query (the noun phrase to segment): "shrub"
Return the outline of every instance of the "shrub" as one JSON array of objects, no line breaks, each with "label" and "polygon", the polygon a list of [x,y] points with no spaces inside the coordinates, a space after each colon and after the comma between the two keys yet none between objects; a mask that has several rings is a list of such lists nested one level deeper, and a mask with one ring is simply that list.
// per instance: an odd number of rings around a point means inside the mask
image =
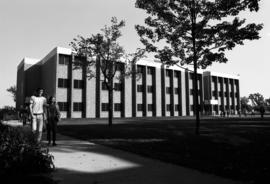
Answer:
[{"label": "shrub", "polygon": [[0,124],[0,177],[10,176],[8,178],[12,176],[22,176],[33,175],[43,173],[51,173],[54,169],[53,156],[48,153],[48,149],[42,148],[40,144],[36,140],[34,135],[31,130],[23,127],[12,127]]}]

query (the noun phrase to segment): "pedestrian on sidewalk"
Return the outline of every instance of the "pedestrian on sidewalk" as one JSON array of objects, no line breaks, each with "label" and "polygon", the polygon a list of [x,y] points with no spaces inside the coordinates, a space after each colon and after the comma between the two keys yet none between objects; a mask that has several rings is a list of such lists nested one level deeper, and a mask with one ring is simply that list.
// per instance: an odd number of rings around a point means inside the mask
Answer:
[{"label": "pedestrian on sidewalk", "polygon": [[[47,135],[48,145],[52,144],[51,143],[51,139],[53,142],[53,146],[56,146],[56,136],[57,124],[60,120],[61,116],[58,104],[56,102],[56,98],[52,96],[49,99],[49,104],[47,108]],[[52,137],[51,135],[52,133]]]},{"label": "pedestrian on sidewalk", "polygon": [[31,96],[30,101],[30,111],[32,122],[32,130],[36,135],[38,143],[39,142],[41,141],[42,137],[42,133],[44,122],[44,109],[47,104],[46,98],[42,96],[44,91],[43,90],[42,88],[38,88],[35,95]]}]

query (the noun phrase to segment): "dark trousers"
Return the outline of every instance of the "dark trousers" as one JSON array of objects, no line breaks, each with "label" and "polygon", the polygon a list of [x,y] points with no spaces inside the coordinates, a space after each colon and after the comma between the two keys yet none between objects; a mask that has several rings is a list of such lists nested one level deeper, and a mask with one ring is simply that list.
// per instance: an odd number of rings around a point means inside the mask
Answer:
[{"label": "dark trousers", "polygon": [[[57,126],[57,122],[54,118],[50,118],[48,119],[47,128],[47,138],[48,142],[52,142],[50,141],[52,140],[54,144],[56,140],[56,132]],[[52,136],[51,138],[51,134],[52,132]]]}]

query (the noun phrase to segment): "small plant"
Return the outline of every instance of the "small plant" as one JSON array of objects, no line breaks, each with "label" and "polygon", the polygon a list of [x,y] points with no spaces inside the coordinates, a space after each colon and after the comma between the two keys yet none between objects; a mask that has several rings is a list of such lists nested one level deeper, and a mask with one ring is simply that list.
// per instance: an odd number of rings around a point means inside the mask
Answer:
[{"label": "small plant", "polygon": [[30,181],[29,177],[30,178],[34,178],[29,176],[33,176],[41,174],[48,174],[54,170],[53,156],[48,153],[48,149],[43,149],[40,145],[36,140],[34,134],[29,129],[22,127],[12,127],[0,124],[0,177],[14,178],[19,181],[18,179],[22,177]]}]

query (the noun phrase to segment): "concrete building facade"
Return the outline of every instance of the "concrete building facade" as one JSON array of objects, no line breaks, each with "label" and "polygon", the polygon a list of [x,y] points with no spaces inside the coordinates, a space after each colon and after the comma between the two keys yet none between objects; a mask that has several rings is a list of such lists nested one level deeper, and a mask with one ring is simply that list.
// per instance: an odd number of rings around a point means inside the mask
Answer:
[{"label": "concrete building facade", "polygon": [[[86,68],[78,69],[74,69],[72,63],[76,60],[83,60],[83,58],[78,58],[73,54],[71,49],[57,47],[41,60],[35,60],[27,58],[22,60],[17,69],[17,102],[16,106],[19,107],[24,104],[37,88],[42,87],[48,96],[55,96],[58,102],[63,117],[70,118],[97,118],[108,117],[108,92],[102,80],[102,76],[100,70],[100,66],[96,65],[93,69],[96,74],[95,78],[88,79]],[[133,117],[188,116],[194,115],[194,107],[193,72],[174,66],[167,67],[157,62],[140,60],[134,68],[139,74],[130,76],[120,81],[115,78],[114,85],[115,89],[113,94],[114,104],[114,117]],[[212,72],[199,70],[198,75],[199,99],[200,108],[202,114],[213,115],[217,115],[224,111],[235,114],[240,110],[239,76],[222,74]]]}]

